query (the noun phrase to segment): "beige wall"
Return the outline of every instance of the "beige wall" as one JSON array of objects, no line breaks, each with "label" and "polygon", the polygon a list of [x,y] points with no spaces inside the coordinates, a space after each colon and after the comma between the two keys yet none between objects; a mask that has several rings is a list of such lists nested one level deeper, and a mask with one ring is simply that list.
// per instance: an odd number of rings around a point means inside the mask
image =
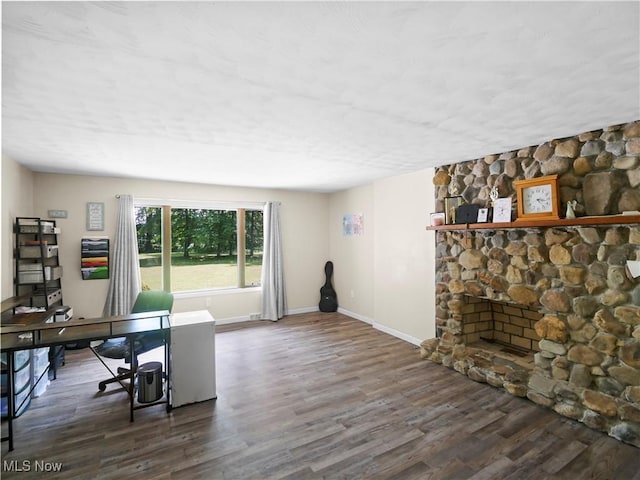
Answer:
[{"label": "beige wall", "polygon": [[[371,323],[374,316],[374,297],[373,268],[375,228],[374,211],[374,189],[371,185],[338,192],[331,195],[329,218],[330,259],[334,264],[334,273],[333,284],[338,296],[338,304],[341,311]],[[364,234],[360,236],[344,236],[342,232],[342,221],[345,214],[364,214]]]},{"label": "beige wall", "polygon": [[[435,270],[434,266],[435,250],[435,238],[433,233],[424,230],[429,221],[429,213],[435,211],[433,179],[433,169],[428,169],[416,173],[392,177],[378,181],[371,185],[332,194],[330,204],[330,255],[335,264],[335,287],[337,292],[340,311],[373,324],[377,328],[417,345],[422,339],[435,337]],[[364,213],[364,235],[360,237],[343,237],[341,222],[343,214]]]},{"label": "beige wall", "polygon": [[[289,309],[294,312],[317,308],[320,287],[324,280],[323,266],[328,255],[327,224],[329,199],[327,194],[258,189],[221,187],[217,186],[118,178],[36,173],[34,177],[34,192],[33,215],[46,218],[48,209],[68,210],[68,218],[56,221],[61,230],[59,252],[63,270],[63,294],[65,304],[73,306],[75,316],[93,317],[101,314],[108,286],[108,280],[82,281],[80,273],[80,238],[105,235],[113,240],[117,211],[116,194],[131,194],[135,197],[184,200],[235,201],[263,202],[273,200],[282,202],[282,225],[285,256],[285,271]],[[183,311],[207,308],[220,323],[231,320],[246,320],[251,315],[260,311],[260,293],[254,290],[245,292],[216,293],[206,296],[177,296],[174,311]],[[105,232],[94,232],[86,230],[86,202],[105,202]]]},{"label": "beige wall", "polygon": [[[93,317],[101,314],[108,283],[102,280],[82,281],[80,273],[80,240],[84,237],[103,235],[114,238],[117,205],[116,194],[129,193],[140,198],[190,200],[263,202],[269,200],[281,201],[288,306],[292,313],[317,310],[320,288],[325,281],[324,264],[328,259],[334,262],[333,284],[337,292],[340,311],[371,324],[375,327],[413,343],[435,336],[434,234],[425,230],[429,212],[434,211],[433,173],[431,169],[378,181],[371,185],[328,194],[230,187],[105,177],[32,173],[15,162],[3,156],[2,173],[2,299],[13,296],[12,247],[12,224],[16,215],[45,217],[50,209],[68,210],[68,218],[56,221],[62,230],[59,253],[64,270],[63,289],[65,303],[73,306],[76,316]],[[175,312],[207,308],[220,323],[245,320],[260,310],[260,291],[254,289],[241,292],[218,292],[205,296],[177,296]],[[86,231],[86,202],[105,202],[105,232]],[[348,237],[342,235],[343,214],[364,214],[364,235]]]},{"label": "beige wall", "polygon": [[375,277],[375,321],[378,328],[417,344],[421,341],[435,336],[435,232],[426,231],[425,227],[429,224],[429,213],[435,211],[433,169],[427,169],[419,172],[380,180],[375,183],[375,213],[376,235],[374,251]]},{"label": "beige wall", "polygon": [[2,155],[2,166],[1,170],[2,182],[2,191],[0,208],[2,212],[2,222],[0,228],[0,238],[2,242],[0,264],[2,274],[1,279],[2,285],[1,292],[3,300],[14,295],[13,279],[14,275],[13,248],[14,244],[13,229],[13,223],[16,216],[33,216],[33,176],[32,172],[5,155]]}]

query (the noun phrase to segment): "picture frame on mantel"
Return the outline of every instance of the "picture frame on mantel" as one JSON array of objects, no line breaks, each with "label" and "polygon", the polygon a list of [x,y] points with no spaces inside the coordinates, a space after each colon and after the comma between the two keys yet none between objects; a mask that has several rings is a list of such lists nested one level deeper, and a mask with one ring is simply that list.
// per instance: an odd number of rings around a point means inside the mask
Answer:
[{"label": "picture frame on mantel", "polygon": [[510,223],[512,220],[512,200],[509,196],[505,198],[499,198],[494,201],[492,223]]},{"label": "picture frame on mantel", "polygon": [[455,223],[456,210],[463,202],[463,196],[453,196],[444,198],[445,212],[445,224],[449,225]]},{"label": "picture frame on mantel", "polygon": [[477,219],[477,223],[487,223],[489,220],[489,208],[480,208],[478,211]]},{"label": "picture frame on mantel", "polygon": [[86,208],[86,229],[89,231],[104,231],[104,202],[88,202]]}]

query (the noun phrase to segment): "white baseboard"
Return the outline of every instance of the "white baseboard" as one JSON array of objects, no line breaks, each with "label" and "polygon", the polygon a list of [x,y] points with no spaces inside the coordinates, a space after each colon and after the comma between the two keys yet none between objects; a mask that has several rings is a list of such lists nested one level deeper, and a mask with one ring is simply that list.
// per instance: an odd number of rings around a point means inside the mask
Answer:
[{"label": "white baseboard", "polygon": [[376,329],[400,339],[412,344],[416,346],[419,346],[422,340],[416,338],[399,331],[378,323],[374,323],[373,326]]},{"label": "white baseboard", "polygon": [[216,325],[222,325],[251,321],[255,320],[251,318],[250,315],[245,315],[247,316],[231,317],[224,319],[216,319]]},{"label": "white baseboard", "polygon": [[394,329],[384,325],[380,324],[369,318],[341,308],[338,308],[338,312],[353,318],[364,322],[370,325],[374,328],[395,337],[414,345],[419,346],[422,340],[416,338]]},{"label": "white baseboard", "polygon": [[[260,313],[251,314],[242,316],[225,318],[226,319],[216,319],[216,325],[223,325],[250,321],[261,320]],[[304,313],[310,313],[315,312],[319,310],[317,306],[313,307],[305,307],[288,310],[288,315],[292,315]]]},{"label": "white baseboard", "polygon": [[[374,328],[388,334],[414,345],[419,346],[422,340],[416,338],[389,327],[375,322],[374,320],[367,317],[345,309],[339,306],[338,312],[345,315],[368,324]],[[223,325],[249,321],[260,320],[260,318],[255,318],[255,316],[260,314],[252,314],[248,315],[223,319],[216,319],[216,325]],[[288,310],[288,315],[317,312],[320,309],[316,306],[311,307],[305,307]]]},{"label": "white baseboard", "polygon": [[319,307],[318,306],[315,306],[311,307],[305,307],[293,309],[289,309],[288,312],[289,315],[299,314],[306,313],[311,313],[319,311]]},{"label": "white baseboard", "polygon": [[373,320],[367,317],[345,309],[339,306],[338,311],[338,312],[350,317],[364,322],[370,325],[371,325],[375,324]]}]

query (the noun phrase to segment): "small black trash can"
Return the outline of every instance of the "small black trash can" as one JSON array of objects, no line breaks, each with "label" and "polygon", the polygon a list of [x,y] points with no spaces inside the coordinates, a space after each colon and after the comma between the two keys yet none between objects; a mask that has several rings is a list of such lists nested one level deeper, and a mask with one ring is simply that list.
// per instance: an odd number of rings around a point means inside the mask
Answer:
[{"label": "small black trash can", "polygon": [[162,398],[163,395],[162,362],[149,362],[139,366],[137,371],[138,373],[138,402],[143,403],[148,403],[156,401]]}]

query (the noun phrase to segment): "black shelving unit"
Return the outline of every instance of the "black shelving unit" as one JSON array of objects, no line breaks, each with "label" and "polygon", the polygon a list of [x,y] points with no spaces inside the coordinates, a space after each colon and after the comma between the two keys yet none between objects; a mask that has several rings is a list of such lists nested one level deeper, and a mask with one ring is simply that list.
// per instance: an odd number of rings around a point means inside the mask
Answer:
[{"label": "black shelving unit", "polygon": [[[46,220],[36,217],[17,217],[15,224],[15,297],[27,297],[29,306],[42,308],[48,310],[55,306],[63,307],[62,286],[62,268],[60,264],[58,252],[58,238],[59,230],[54,220]],[[49,350],[50,372],[55,380],[58,368],[64,364],[64,346],[57,346]]]}]

